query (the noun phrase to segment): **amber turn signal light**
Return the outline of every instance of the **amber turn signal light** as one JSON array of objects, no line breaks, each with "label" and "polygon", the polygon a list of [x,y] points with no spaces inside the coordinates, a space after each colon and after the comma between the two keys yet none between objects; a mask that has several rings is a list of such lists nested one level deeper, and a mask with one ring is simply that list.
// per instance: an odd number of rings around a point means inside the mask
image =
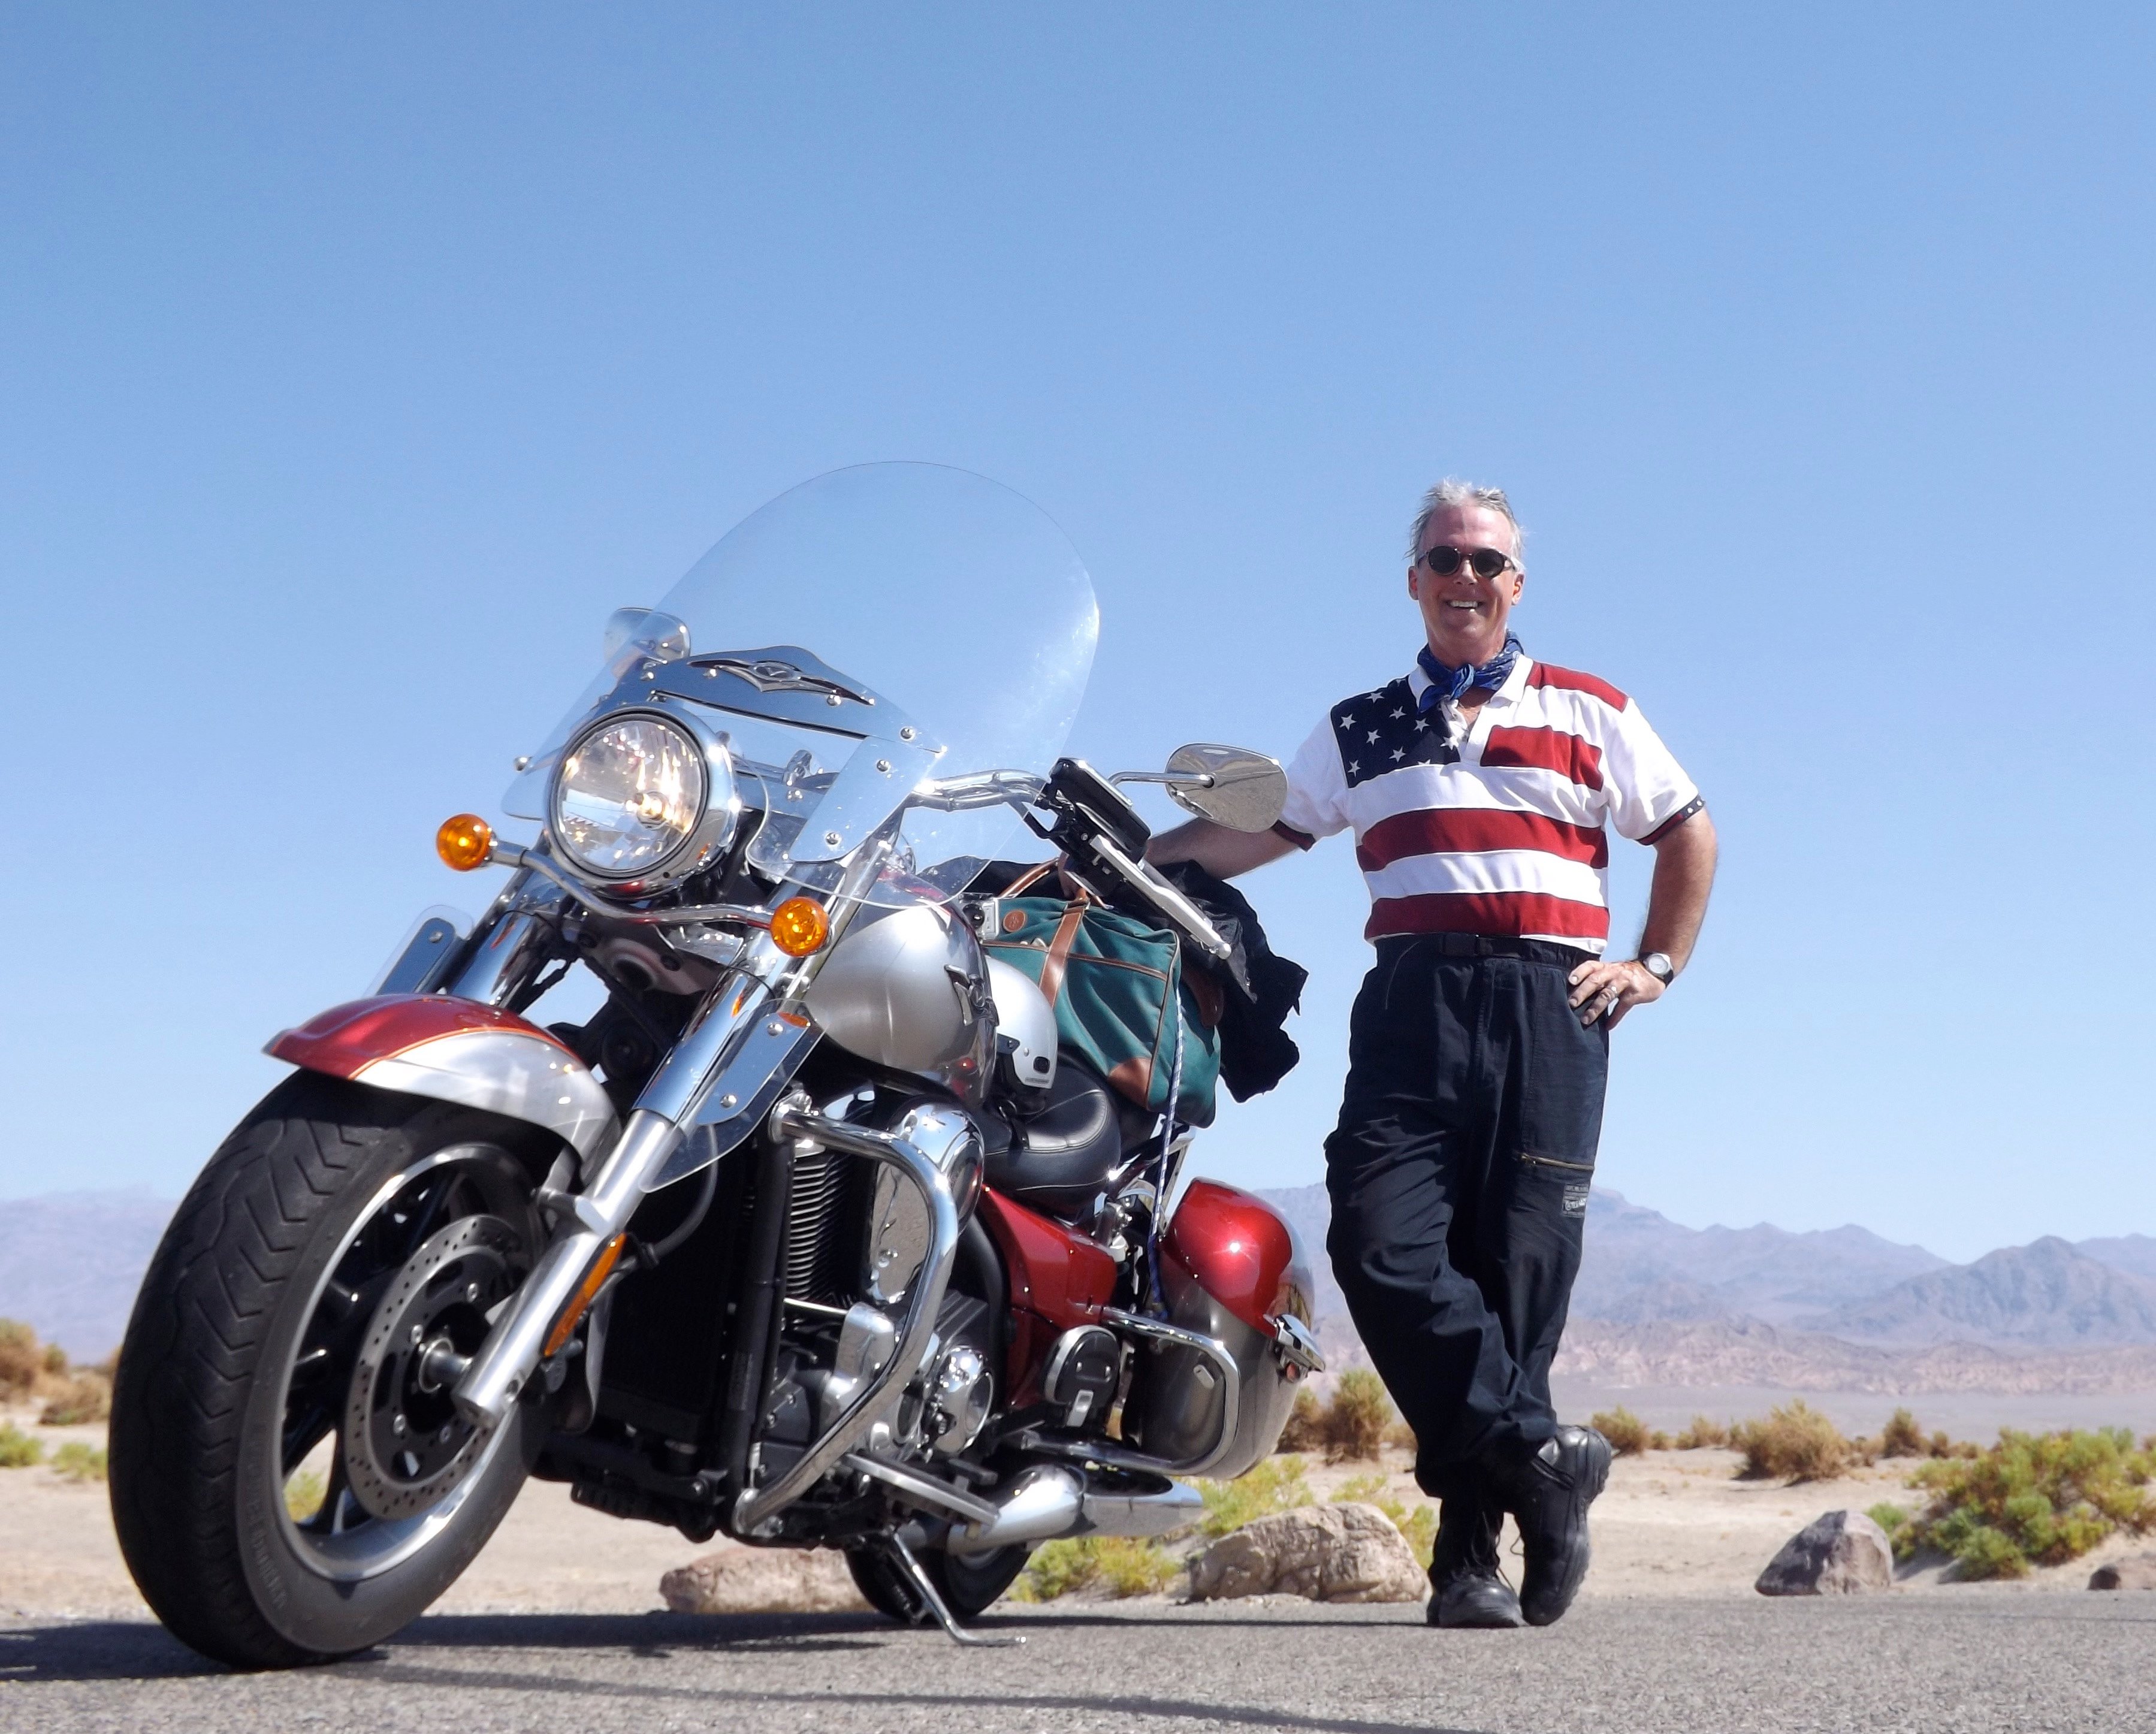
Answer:
[{"label": "amber turn signal light", "polygon": [[626,1233],[618,1233],[604,1244],[569,1303],[553,1326],[543,1347],[543,1358],[552,1359],[565,1345],[610,1275],[626,1245]]},{"label": "amber turn signal light", "polygon": [[803,957],[820,949],[829,937],[829,921],[824,907],[811,899],[797,895],[781,903],[772,914],[770,931],[774,944],[789,957]]},{"label": "amber turn signal light", "polygon": [[494,835],[490,825],[477,814],[459,813],[444,821],[438,830],[435,841],[438,855],[446,865],[459,872],[471,871],[487,864],[490,855]]}]

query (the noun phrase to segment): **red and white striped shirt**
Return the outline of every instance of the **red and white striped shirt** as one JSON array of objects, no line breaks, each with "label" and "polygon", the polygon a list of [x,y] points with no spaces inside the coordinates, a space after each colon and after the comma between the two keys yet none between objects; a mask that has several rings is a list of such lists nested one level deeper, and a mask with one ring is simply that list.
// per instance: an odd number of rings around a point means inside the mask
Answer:
[{"label": "red and white striped shirt", "polygon": [[1352,826],[1373,905],[1365,937],[1445,931],[1552,940],[1599,954],[1609,938],[1606,825],[1628,839],[1648,843],[1697,801],[1697,791],[1630,698],[1600,679],[1521,656],[1503,685],[1474,712],[1465,739],[1436,741],[1437,723],[1419,708],[1430,681],[1419,665],[1406,676],[1336,705],[1291,762],[1282,823],[1303,845]]}]

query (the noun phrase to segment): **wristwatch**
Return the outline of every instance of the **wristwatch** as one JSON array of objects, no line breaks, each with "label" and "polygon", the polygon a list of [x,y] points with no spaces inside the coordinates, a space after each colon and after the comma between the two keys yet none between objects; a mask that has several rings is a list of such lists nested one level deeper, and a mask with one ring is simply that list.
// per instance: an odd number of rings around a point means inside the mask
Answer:
[{"label": "wristwatch", "polygon": [[1665,953],[1656,952],[1645,954],[1637,959],[1641,967],[1666,987],[1671,984],[1676,972],[1671,959]]}]

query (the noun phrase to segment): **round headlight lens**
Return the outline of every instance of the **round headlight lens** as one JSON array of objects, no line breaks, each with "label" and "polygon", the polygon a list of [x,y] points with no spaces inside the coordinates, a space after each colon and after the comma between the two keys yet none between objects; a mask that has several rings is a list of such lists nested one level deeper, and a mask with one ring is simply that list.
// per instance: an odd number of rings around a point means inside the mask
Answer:
[{"label": "round headlight lens", "polygon": [[577,741],[561,762],[553,799],[552,830],[559,844],[576,864],[602,877],[630,879],[656,868],[690,839],[704,812],[707,782],[701,751],[685,733],[654,717],[633,716],[603,724]]}]

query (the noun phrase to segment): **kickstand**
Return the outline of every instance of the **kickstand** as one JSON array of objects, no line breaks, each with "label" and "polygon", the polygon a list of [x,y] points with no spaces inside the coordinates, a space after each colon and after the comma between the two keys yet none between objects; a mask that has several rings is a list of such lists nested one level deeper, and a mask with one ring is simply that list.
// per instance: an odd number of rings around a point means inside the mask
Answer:
[{"label": "kickstand", "polygon": [[989,1635],[967,1630],[956,1621],[924,1570],[902,1539],[894,1534],[885,1538],[902,1572],[950,1639],[964,1646],[1004,1647],[1022,1644],[1025,1640],[1022,1635]]}]

